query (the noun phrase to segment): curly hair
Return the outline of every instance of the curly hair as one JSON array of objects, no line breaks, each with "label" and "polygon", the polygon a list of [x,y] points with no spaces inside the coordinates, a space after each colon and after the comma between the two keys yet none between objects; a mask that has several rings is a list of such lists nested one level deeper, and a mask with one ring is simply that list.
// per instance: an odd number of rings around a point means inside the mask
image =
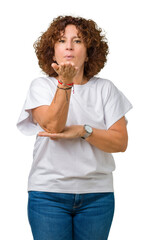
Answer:
[{"label": "curly hair", "polygon": [[54,50],[54,46],[56,42],[61,37],[61,33],[65,31],[65,27],[70,24],[75,25],[78,31],[82,37],[87,50],[88,61],[84,65],[84,75],[89,79],[95,75],[100,72],[100,71],[104,66],[107,61],[107,57],[109,50],[106,37],[102,32],[102,29],[98,27],[96,23],[92,20],[87,20],[81,17],[63,16],[59,16],[53,19],[53,21],[48,28],[36,41],[33,45],[38,59],[38,63],[43,72],[52,77],[56,77],[58,75],[51,66],[53,62]]}]

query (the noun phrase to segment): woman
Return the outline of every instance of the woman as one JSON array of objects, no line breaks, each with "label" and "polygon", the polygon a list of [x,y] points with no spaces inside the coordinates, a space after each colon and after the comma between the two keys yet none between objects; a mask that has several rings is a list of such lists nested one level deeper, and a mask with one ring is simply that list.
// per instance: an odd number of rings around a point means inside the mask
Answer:
[{"label": "woman", "polygon": [[94,21],[78,17],[66,16],[60,16],[53,20],[49,27],[34,44],[35,50],[39,61],[39,65],[47,76],[34,79],[31,83],[17,126],[21,132],[27,135],[32,135],[36,134],[36,139],[33,154],[33,162],[29,176],[28,183],[28,216],[33,236],[35,240],[69,240],[73,239],[78,240],[104,240],[108,238],[114,212],[114,199],[113,180],[112,173],[115,168],[114,160],[111,153],[126,151],[128,139],[125,114],[132,108],[131,104],[121,91],[109,80],[94,76],[104,67],[107,60],[108,48],[105,36],[102,33],[101,28],[98,28]]}]

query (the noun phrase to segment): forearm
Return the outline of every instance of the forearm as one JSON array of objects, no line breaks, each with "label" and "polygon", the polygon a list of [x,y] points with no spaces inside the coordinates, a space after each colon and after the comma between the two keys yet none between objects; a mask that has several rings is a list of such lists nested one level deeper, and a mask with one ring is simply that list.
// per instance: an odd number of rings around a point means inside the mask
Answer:
[{"label": "forearm", "polygon": [[[67,118],[69,107],[71,93],[71,89],[66,90],[60,89],[57,88],[55,95],[52,102],[47,111],[45,123],[45,128],[47,131],[54,132],[60,132],[64,129],[67,119]],[[62,85],[58,84],[58,87],[62,88]]]},{"label": "forearm", "polygon": [[[93,132],[90,136],[86,138],[86,141],[103,151],[105,152],[112,153],[119,152],[123,152],[126,150],[127,146],[127,139],[125,139],[121,133],[117,131],[111,130],[105,130],[93,128]],[[83,137],[83,134],[82,135]]]}]

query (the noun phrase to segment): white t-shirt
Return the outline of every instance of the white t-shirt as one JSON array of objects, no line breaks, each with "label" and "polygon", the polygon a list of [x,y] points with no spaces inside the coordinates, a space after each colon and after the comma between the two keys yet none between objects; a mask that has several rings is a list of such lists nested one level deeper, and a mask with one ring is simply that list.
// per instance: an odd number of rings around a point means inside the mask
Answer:
[{"label": "white t-shirt", "polygon": [[[17,123],[18,128],[24,135],[36,135],[36,139],[33,152],[33,161],[28,180],[28,190],[67,193],[74,193],[79,194],[83,193],[106,192],[113,192],[113,175],[112,173],[115,168],[115,164],[112,154],[102,151],[81,138],[71,139],[60,139],[57,141],[52,140],[48,137],[41,137],[37,135],[39,131],[44,131],[39,125],[34,123],[32,119],[31,109],[35,108],[42,105],[50,105],[54,97],[57,87],[58,82],[55,77],[38,77],[32,81],[21,113]],[[125,115],[133,106],[120,90],[109,80],[97,77],[93,77],[85,85],[74,85],[74,94],[71,92],[70,102],[66,126],[75,125],[82,125],[87,124],[98,129],[108,129],[117,121]]]}]

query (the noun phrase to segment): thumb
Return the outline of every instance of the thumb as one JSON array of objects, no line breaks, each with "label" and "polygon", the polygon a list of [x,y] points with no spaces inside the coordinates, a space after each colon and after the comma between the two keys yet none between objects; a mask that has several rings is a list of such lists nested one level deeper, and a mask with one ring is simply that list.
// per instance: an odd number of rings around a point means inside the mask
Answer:
[{"label": "thumb", "polygon": [[57,72],[59,68],[59,67],[56,63],[52,63],[51,65],[53,69],[54,69],[57,74],[59,72]]}]

